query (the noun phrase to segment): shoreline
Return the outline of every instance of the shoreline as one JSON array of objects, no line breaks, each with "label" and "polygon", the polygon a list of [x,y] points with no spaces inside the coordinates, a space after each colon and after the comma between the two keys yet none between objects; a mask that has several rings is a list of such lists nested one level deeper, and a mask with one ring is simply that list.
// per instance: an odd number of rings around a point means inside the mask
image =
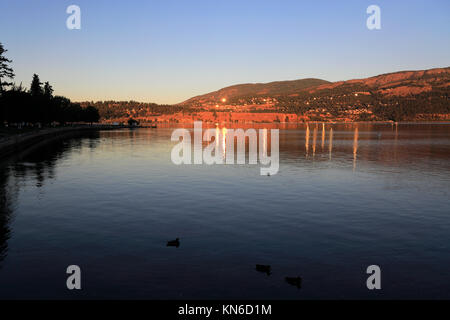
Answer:
[{"label": "shoreline", "polygon": [[125,128],[125,127],[112,126],[103,124],[104,125],[81,126],[48,128],[17,134],[12,134],[11,136],[0,138],[0,159],[7,158],[17,152],[20,152],[34,144],[37,144],[49,142],[55,139],[63,138],[71,134],[97,130],[109,130]]},{"label": "shoreline", "polygon": [[[245,124],[247,125],[252,124],[258,125],[265,124],[279,124],[304,125],[310,123],[342,124],[347,124],[362,123],[371,124],[412,123],[422,124],[429,123],[450,123],[450,119],[420,120],[406,120],[396,121],[390,120],[358,121],[328,120],[289,121],[255,121],[251,120],[243,121],[212,120],[208,119],[206,120],[201,118],[195,119],[191,119],[180,121],[166,120],[168,119],[153,121],[147,121],[148,119],[136,117],[138,118],[134,118],[142,124],[136,127],[150,127],[153,125],[171,125],[192,124],[195,122],[200,121],[204,123],[213,124],[217,123],[224,124],[234,124],[232,125]],[[118,120],[108,120],[104,122],[100,122],[104,125],[109,125],[113,126],[112,123],[117,122],[121,122]]]},{"label": "shoreline", "polygon": [[[123,126],[113,125],[106,123],[94,125],[82,125],[70,127],[47,128],[24,133],[14,134],[7,137],[0,138],[0,159],[4,159],[11,156],[15,153],[20,152],[34,144],[37,145],[66,137],[70,135],[89,131],[102,130],[133,129],[155,128],[144,124],[143,125],[134,127],[130,126]],[[205,126],[224,125],[242,125],[247,126],[251,125],[255,126],[268,125],[280,125],[289,126],[324,123],[325,124],[376,124],[450,124],[450,121],[402,121],[398,122],[390,121],[355,121],[351,122],[345,121],[336,121],[330,122],[326,121],[290,122],[249,122],[243,123],[221,122],[216,123],[212,122],[204,121]],[[164,128],[172,126],[189,125],[193,125],[195,121],[188,121],[184,122],[163,122],[157,123]]]},{"label": "shoreline", "polygon": [[[235,127],[248,127],[254,126],[256,127],[267,126],[274,127],[272,126],[293,127],[299,127],[313,124],[338,125],[403,125],[407,124],[426,125],[424,124],[433,125],[433,124],[438,125],[450,124],[450,120],[438,120],[432,121],[428,120],[414,121],[401,121],[397,122],[393,121],[317,121],[295,122],[257,122],[253,121],[243,122],[217,121],[204,121],[200,120],[193,120],[180,122],[166,121],[145,123],[145,122],[138,126],[132,128],[138,129],[145,128],[153,128],[150,124],[157,125],[158,128],[165,128],[176,127],[178,128],[184,126],[192,127],[194,123],[200,121],[206,127],[224,126]],[[110,124],[105,122],[105,125]]]}]

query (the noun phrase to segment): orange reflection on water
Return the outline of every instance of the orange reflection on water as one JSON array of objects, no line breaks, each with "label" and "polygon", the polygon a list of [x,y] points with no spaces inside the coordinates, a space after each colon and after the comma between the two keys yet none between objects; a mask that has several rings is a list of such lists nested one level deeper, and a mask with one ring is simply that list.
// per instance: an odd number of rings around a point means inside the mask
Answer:
[{"label": "orange reflection on water", "polygon": [[323,150],[325,142],[325,123],[322,123],[322,138],[321,149]]},{"label": "orange reflection on water", "polygon": [[317,124],[315,128],[314,127],[313,138],[313,157],[315,156],[316,150],[317,134],[317,130],[318,132]]},{"label": "orange reflection on water", "polygon": [[306,156],[308,156],[309,152],[309,147],[310,131],[309,126],[307,123],[306,131],[305,140],[305,144]]},{"label": "orange reflection on water", "polygon": [[226,156],[226,140],[227,130],[228,132],[227,128],[223,127],[225,128],[222,128],[222,153],[224,159]]},{"label": "orange reflection on water", "polygon": [[329,139],[329,158],[331,161],[332,157],[333,141],[333,128],[330,128]]},{"label": "orange reflection on water", "polygon": [[357,169],[356,168],[357,155],[358,147],[358,140],[359,136],[358,127],[356,127],[354,133],[353,150],[353,170]]},{"label": "orange reflection on water", "polygon": [[262,129],[263,135],[263,154],[266,155],[267,155],[267,133],[268,133],[267,129]]},{"label": "orange reflection on water", "polygon": [[220,131],[219,127],[216,127],[216,132],[215,139],[217,150],[219,147],[220,141],[219,143],[220,137]]}]

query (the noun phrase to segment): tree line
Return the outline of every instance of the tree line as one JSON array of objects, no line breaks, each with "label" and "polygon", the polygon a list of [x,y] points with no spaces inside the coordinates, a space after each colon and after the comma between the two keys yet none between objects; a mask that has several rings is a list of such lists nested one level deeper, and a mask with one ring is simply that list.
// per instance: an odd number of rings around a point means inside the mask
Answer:
[{"label": "tree line", "polygon": [[187,113],[194,111],[195,110],[185,106],[175,105],[163,105],[152,103],[145,103],[134,101],[99,101],[95,102],[91,101],[92,102],[80,102],[83,107],[91,105],[98,109],[102,119],[107,120],[120,119],[132,117],[137,118],[142,118],[166,114]]},{"label": "tree line", "polygon": [[42,83],[38,75],[34,73],[29,90],[20,85],[18,86],[11,82],[14,78],[14,72],[10,65],[13,62],[4,56],[7,51],[0,42],[0,127],[5,125],[12,126],[21,124],[32,125],[39,124],[43,126],[57,123],[64,125],[69,123],[82,122],[93,123],[99,121],[100,117],[98,109],[92,106],[88,106],[82,107],[80,104],[71,102],[68,98],[61,96],[53,96],[53,88],[49,82]]}]

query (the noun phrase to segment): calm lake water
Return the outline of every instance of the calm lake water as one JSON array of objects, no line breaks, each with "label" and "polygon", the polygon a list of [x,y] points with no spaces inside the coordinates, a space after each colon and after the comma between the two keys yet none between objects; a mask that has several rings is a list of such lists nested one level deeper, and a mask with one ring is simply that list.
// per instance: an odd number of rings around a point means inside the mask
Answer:
[{"label": "calm lake water", "polygon": [[[307,127],[280,125],[280,169],[278,175],[260,176],[260,165],[175,166],[171,161],[171,128],[102,131],[51,143],[19,155],[4,163],[0,169],[0,298],[61,298],[216,299],[233,299],[450,298],[450,124],[333,124],[311,124]],[[382,272],[382,291],[374,292],[366,289],[366,267],[379,264]],[[82,291],[66,290],[66,267],[74,264],[82,268]],[[302,288],[298,289],[283,280],[286,276],[303,278]],[[268,276],[255,270],[256,263],[272,265],[272,274]],[[166,247],[166,242],[178,237],[182,240],[179,248]]]}]

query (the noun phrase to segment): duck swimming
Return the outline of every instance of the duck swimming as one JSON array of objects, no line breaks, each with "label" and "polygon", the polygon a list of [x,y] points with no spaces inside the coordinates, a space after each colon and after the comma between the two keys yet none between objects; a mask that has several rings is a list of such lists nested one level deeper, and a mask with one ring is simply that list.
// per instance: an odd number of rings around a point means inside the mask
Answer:
[{"label": "duck swimming", "polygon": [[263,273],[266,273],[268,277],[269,276],[271,275],[271,266],[269,265],[261,265],[257,264],[256,267],[256,271]]},{"label": "duck swimming", "polygon": [[168,241],[167,243],[167,247],[174,247],[178,248],[180,245],[180,239],[178,238],[174,239],[176,240]]},{"label": "duck swimming", "polygon": [[299,289],[301,288],[302,280],[302,278],[300,277],[286,277],[285,280],[287,283],[298,288]]}]

